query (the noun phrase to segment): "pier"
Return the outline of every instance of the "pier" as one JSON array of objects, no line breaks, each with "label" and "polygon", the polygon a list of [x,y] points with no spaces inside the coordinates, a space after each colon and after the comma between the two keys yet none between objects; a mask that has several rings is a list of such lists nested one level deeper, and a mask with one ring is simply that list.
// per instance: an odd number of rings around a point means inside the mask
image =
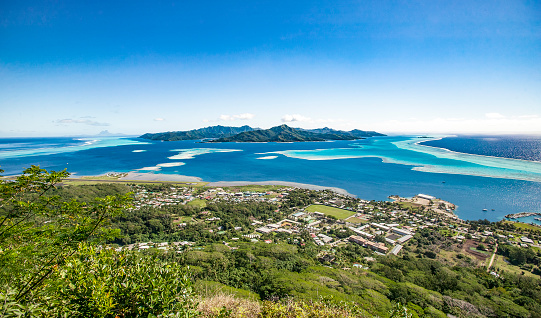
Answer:
[{"label": "pier", "polygon": [[541,212],[519,212],[521,213],[517,213],[505,215],[506,218],[513,219],[524,217],[533,216],[537,215],[541,216]]}]

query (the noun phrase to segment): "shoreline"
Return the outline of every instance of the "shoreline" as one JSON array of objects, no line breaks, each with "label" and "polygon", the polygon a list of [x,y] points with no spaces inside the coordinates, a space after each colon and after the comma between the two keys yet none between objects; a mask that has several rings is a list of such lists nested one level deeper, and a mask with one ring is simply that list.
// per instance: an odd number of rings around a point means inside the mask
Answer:
[{"label": "shoreline", "polygon": [[255,182],[247,181],[224,181],[210,182],[205,186],[214,187],[232,187],[237,186],[260,185],[280,185],[294,187],[302,188],[312,190],[330,190],[340,194],[356,198],[357,196],[350,193],[346,190],[341,188],[324,186],[294,182],[282,181],[268,180],[270,181],[259,181]]},{"label": "shoreline", "polygon": [[180,175],[176,174],[162,174],[146,173],[134,172],[130,172],[125,176],[117,179],[123,181],[151,181],[186,182],[205,182],[201,178],[193,176]]},{"label": "shoreline", "polygon": [[[211,187],[232,187],[237,186],[260,185],[279,185],[302,188],[312,190],[330,190],[340,194],[356,198],[357,196],[350,193],[346,190],[341,188],[301,183],[275,180],[269,180],[267,181],[258,181],[254,182],[250,181],[225,181],[209,182],[204,186]],[[173,174],[159,174],[149,173],[129,172],[127,175],[118,179],[120,181],[151,181],[186,182],[208,182],[199,177]]]},{"label": "shoreline", "polygon": [[[429,209],[429,210],[456,220],[465,221],[458,216],[454,211],[456,210],[457,206],[449,201],[443,200],[439,198],[427,199],[416,195],[411,198],[403,197],[397,195],[393,195],[388,197],[395,202],[409,203],[414,205],[423,206]],[[443,208],[439,208],[439,204],[444,204]]]}]

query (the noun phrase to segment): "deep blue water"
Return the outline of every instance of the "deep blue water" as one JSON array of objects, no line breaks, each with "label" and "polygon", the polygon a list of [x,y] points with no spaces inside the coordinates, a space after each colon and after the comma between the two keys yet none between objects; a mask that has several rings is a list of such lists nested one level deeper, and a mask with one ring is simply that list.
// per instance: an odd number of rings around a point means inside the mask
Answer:
[{"label": "deep blue water", "polygon": [[[457,204],[457,215],[464,219],[475,219],[486,218],[493,221],[502,219],[505,214],[528,211],[541,211],[541,163],[530,161],[492,158],[450,153],[446,151],[414,144],[420,139],[408,137],[379,137],[356,141],[285,143],[199,143],[192,141],[168,142],[152,142],[135,138],[107,138],[78,140],[74,138],[18,138],[0,139],[0,168],[5,170],[4,175],[19,174],[23,168],[34,164],[50,170],[60,170],[65,168],[78,175],[97,175],[112,171],[123,172],[135,171],[196,176],[206,181],[259,181],[278,180],[305,183],[342,188],[364,199],[386,200],[389,195],[412,196],[419,193],[429,194]],[[486,207],[488,212],[481,211]]]},{"label": "deep blue water", "polygon": [[536,161],[541,161],[541,136],[532,136],[513,135],[509,136],[464,136],[446,137],[439,140],[435,140],[423,142],[424,145],[443,148],[458,152],[488,156],[492,156],[518,159]]}]

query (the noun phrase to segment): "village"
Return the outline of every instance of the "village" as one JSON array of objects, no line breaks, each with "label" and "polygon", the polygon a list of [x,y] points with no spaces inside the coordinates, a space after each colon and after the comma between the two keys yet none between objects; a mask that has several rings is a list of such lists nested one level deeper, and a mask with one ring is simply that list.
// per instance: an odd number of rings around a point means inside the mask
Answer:
[{"label": "village", "polygon": [[[310,191],[317,196],[311,205],[293,207],[283,207],[290,193],[297,188],[276,186],[265,189],[228,188],[224,187],[214,188],[196,187],[192,185],[163,187],[158,191],[152,191],[141,185],[132,185],[135,195],[133,210],[145,207],[162,208],[177,205],[193,205],[201,209],[198,215],[190,218],[178,218],[175,223],[180,231],[196,222],[204,225],[208,232],[225,237],[223,243],[231,249],[235,249],[234,242],[263,242],[268,244],[275,243],[286,238],[289,243],[303,245],[308,243],[300,236],[307,231],[313,243],[322,249],[322,255],[326,255],[335,247],[347,244],[357,244],[372,251],[376,255],[399,255],[406,244],[415,237],[416,232],[425,228],[433,228],[438,231],[445,231],[445,235],[459,243],[465,242],[476,247],[482,242],[489,246],[493,246],[497,243],[514,245],[525,248],[532,246],[539,247],[539,241],[525,236],[519,237],[504,231],[477,231],[453,214],[455,208],[453,204],[425,194],[419,194],[411,198],[391,196],[392,202],[386,201],[381,202],[361,200],[329,191]],[[205,209],[206,204],[217,202],[244,203],[268,202],[276,206],[276,218],[264,219],[250,218],[250,226],[236,226],[229,231],[220,226],[221,219]],[[138,250],[155,249],[180,253],[187,250],[197,248],[199,242],[180,241],[155,243],[151,242],[129,244],[118,249],[134,249]],[[487,257],[474,249],[465,251],[483,260]],[[327,260],[333,260],[333,256],[327,256]]]}]

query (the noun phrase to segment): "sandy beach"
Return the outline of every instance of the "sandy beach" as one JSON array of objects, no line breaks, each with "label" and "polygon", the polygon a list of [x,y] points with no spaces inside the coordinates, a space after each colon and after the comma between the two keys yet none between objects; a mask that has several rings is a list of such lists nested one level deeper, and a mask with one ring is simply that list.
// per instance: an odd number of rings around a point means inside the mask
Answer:
[{"label": "sandy beach", "polygon": [[211,182],[206,185],[212,187],[229,187],[233,186],[256,185],[281,185],[285,186],[302,188],[306,189],[315,190],[331,190],[337,193],[353,197],[357,197],[354,195],[349,193],[345,190],[340,188],[332,187],[321,186],[309,184],[300,183],[283,181],[263,181],[259,182],[241,181],[221,181],[217,182]]},{"label": "sandy beach", "polygon": [[147,173],[129,172],[125,177],[119,178],[119,180],[126,181],[156,181],[191,182],[202,182],[204,181],[200,178],[192,176],[188,176],[175,174],[161,174]]},{"label": "sandy beach", "polygon": [[[292,182],[270,180],[272,181],[262,181],[258,182],[244,181],[226,181],[210,182],[205,186],[212,187],[229,187],[234,186],[257,185],[280,185],[315,190],[331,190],[337,193],[353,197],[357,197],[355,195],[351,194],[344,189],[333,187],[320,186],[316,185]],[[153,181],[186,182],[206,182],[198,177],[173,174],[162,174],[146,173],[130,172],[124,177],[118,179],[122,181]]]}]

